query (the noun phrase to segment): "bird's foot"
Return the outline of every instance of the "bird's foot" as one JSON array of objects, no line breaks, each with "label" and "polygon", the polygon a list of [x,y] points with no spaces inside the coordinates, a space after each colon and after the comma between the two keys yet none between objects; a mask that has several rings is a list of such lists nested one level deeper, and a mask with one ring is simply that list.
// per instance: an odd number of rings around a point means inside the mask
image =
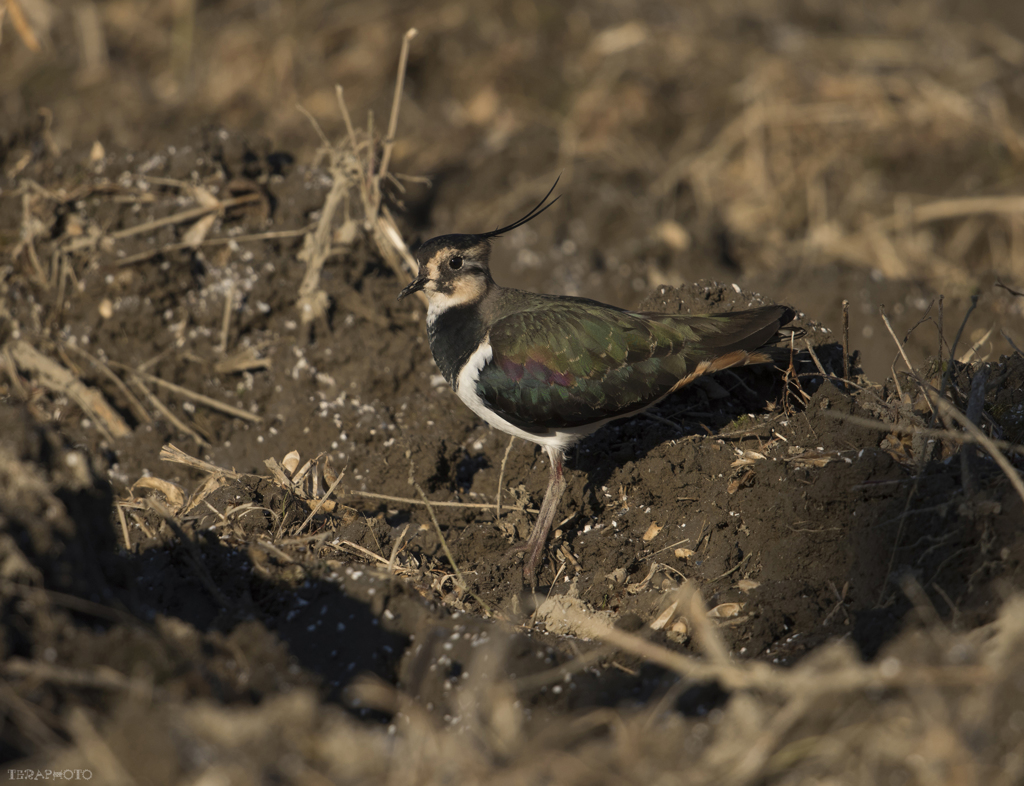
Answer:
[{"label": "bird's foot", "polygon": [[534,543],[532,538],[524,542],[513,545],[507,550],[506,555],[511,556],[523,553],[528,553],[523,566],[523,577],[529,584],[531,591],[536,589],[537,570],[542,560],[545,543],[542,541]]}]

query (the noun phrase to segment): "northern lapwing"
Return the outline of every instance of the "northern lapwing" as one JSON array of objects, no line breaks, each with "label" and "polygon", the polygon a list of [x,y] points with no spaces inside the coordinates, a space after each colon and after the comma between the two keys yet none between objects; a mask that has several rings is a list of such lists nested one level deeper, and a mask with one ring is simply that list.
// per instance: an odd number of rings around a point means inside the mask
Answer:
[{"label": "northern lapwing", "polygon": [[566,449],[610,421],[639,413],[700,376],[731,367],[776,361],[780,350],[767,347],[801,333],[784,327],[796,317],[793,309],[781,305],[707,315],[678,315],[629,311],[589,299],[539,294],[498,285],[488,269],[491,241],[537,217],[558,200],[547,201],[555,187],[519,221],[487,233],[442,235],[424,242],[415,253],[419,275],[399,293],[399,300],[421,290],[428,298],[427,327],[433,359],[455,393],[475,413],[494,428],[544,447],[550,460],[550,478],[539,515],[525,546],[524,576],[535,587],[535,573],[564,489],[563,462]]}]

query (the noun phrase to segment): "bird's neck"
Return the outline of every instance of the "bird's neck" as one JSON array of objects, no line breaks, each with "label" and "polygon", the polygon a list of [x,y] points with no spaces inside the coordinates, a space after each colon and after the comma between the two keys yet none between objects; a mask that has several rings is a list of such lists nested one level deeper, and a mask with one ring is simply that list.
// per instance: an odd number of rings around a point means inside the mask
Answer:
[{"label": "bird's neck", "polygon": [[451,306],[433,315],[428,315],[428,335],[433,356],[440,371],[453,389],[457,389],[458,375],[469,358],[485,340],[487,335],[487,328],[479,302],[475,301]]}]

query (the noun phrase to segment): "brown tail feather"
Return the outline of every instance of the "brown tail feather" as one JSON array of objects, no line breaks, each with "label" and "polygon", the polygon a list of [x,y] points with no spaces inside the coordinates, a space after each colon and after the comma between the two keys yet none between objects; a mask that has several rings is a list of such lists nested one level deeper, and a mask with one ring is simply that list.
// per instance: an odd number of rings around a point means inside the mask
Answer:
[{"label": "brown tail feather", "polygon": [[699,363],[694,371],[682,378],[672,387],[671,392],[675,392],[698,377],[733,367],[747,365],[776,362],[779,358],[772,356],[777,351],[770,348],[763,348],[756,351],[737,350]]}]

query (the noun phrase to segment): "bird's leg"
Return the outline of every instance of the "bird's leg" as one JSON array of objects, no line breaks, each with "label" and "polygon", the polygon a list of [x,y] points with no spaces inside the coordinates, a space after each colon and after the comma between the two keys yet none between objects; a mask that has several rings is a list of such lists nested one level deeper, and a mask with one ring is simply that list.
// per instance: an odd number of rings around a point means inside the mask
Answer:
[{"label": "bird's leg", "polygon": [[550,471],[549,482],[537,521],[535,523],[524,549],[528,554],[524,567],[524,577],[530,582],[531,588],[536,586],[535,572],[538,565],[559,505],[560,500],[566,485],[563,473],[563,456],[561,451],[556,449],[547,449],[550,460]]}]

